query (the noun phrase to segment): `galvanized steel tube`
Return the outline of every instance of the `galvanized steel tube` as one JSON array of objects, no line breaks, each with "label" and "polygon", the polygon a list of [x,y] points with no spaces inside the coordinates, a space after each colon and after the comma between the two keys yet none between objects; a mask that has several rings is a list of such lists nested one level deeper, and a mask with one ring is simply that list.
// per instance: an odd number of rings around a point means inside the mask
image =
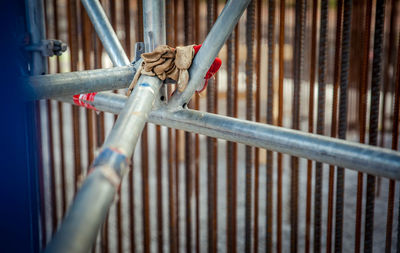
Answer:
[{"label": "galvanized steel tube", "polygon": [[[390,150],[353,142],[351,142],[290,129],[252,122],[209,113],[190,110],[180,110],[175,112],[171,112],[164,110],[154,110],[149,115],[149,122],[183,130],[253,146],[321,162],[326,163],[396,180],[400,180],[400,152]],[[101,93],[97,95],[92,104],[98,109],[113,113],[119,113],[127,99],[121,95]]]},{"label": "galvanized steel tube", "polygon": [[189,70],[190,79],[186,88],[182,93],[177,90],[169,103],[169,108],[173,108],[181,107],[189,101],[196,90],[201,83],[208,70],[218,53],[233,30],[242,14],[250,2],[250,0],[235,1],[231,0],[225,6],[223,10],[203,43],[201,48],[194,59]]},{"label": "galvanized steel tube", "polygon": [[101,225],[104,221],[109,208],[114,198],[122,178],[128,169],[128,161],[132,154],[142,130],[147,120],[148,114],[152,107],[154,100],[158,93],[161,82],[158,78],[153,77],[143,76],[122,109],[121,113],[112,130],[105,142],[100,153],[96,158],[91,168],[92,172],[85,181],[60,228],[48,246],[45,252],[88,252],[94,241]]},{"label": "galvanized steel tube", "polygon": [[81,0],[97,33],[112,62],[114,66],[122,66],[129,65],[130,62],[116,34],[108,20],[107,16],[98,0]]},{"label": "galvanized steel tube", "polygon": [[33,76],[26,80],[30,85],[27,96],[32,99],[44,99],[53,98],[72,95],[89,92],[93,92],[127,88],[132,80],[136,72],[136,67],[132,66],[117,67],[106,69],[101,69],[81,71],[62,73],[37,76]]}]

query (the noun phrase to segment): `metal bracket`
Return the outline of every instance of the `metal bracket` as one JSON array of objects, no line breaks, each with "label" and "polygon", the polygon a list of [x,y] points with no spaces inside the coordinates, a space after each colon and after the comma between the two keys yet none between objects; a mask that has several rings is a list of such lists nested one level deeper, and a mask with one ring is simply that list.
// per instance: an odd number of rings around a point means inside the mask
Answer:
[{"label": "metal bracket", "polygon": [[61,54],[67,50],[67,44],[61,41],[62,40],[57,40],[51,39],[53,40],[43,40],[39,43],[26,46],[25,49],[28,51],[39,51],[44,56],[50,57],[55,55],[57,56],[61,56]]},{"label": "metal bracket", "polygon": [[133,63],[134,65],[136,61],[137,63],[141,58],[141,54],[145,52],[145,49],[144,42],[139,42],[135,43],[135,58]]}]

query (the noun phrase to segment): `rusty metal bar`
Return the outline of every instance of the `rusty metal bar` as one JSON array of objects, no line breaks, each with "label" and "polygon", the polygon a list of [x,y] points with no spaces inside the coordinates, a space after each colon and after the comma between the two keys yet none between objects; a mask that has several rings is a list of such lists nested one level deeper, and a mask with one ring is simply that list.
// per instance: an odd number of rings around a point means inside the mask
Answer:
[{"label": "rusty metal bar", "polygon": [[[256,253],[258,252],[259,242],[258,244],[259,238],[258,232],[259,216],[259,178],[260,156],[259,158],[260,151],[257,147],[254,150],[254,218],[253,222],[254,226],[253,231],[253,236],[254,240],[253,245],[253,252]],[[262,1],[258,0],[256,2],[256,51],[255,62],[261,62],[261,56],[262,24]],[[257,64],[255,67],[256,75],[255,113],[255,121],[260,123],[260,91],[261,87],[260,72],[261,64]]]},{"label": "rusty metal bar", "polygon": [[[105,123],[104,112],[99,112],[101,113],[96,114],[96,147],[99,149],[104,141],[105,139]],[[92,34],[94,45],[93,44],[94,52],[94,65],[97,69],[102,67],[102,62],[103,48],[101,43],[94,29],[92,29]],[[108,215],[101,229],[100,234],[100,251],[106,253],[107,253],[109,248],[108,241]]]},{"label": "rusty metal bar", "polygon": [[[179,156],[181,151],[180,146],[180,135],[181,131],[177,130],[175,132],[175,200],[176,222],[176,234],[174,235],[176,244],[175,246],[177,251],[179,252],[180,246],[180,198],[179,194],[180,184],[180,173],[179,168],[180,158]],[[179,16],[178,8],[179,6],[179,0],[174,0],[174,7],[173,5],[174,11],[174,45],[175,47],[179,45],[179,40],[178,36],[179,32],[178,28]]]},{"label": "rusty metal bar", "polygon": [[[174,153],[173,130],[170,128],[168,128],[168,135],[167,137],[168,149],[167,153],[168,157],[168,200],[169,230],[168,236],[169,238],[169,251],[172,253],[177,253],[176,234],[175,202],[174,179]],[[170,0],[166,0],[166,17],[170,17],[170,18],[174,19],[174,14],[172,5],[174,1]],[[173,34],[172,32],[167,33],[167,45],[173,45],[174,40],[174,36],[175,30]],[[168,97],[169,97],[171,93],[171,89],[170,85],[167,89]]]},{"label": "rusty metal bar", "polygon": [[[227,236],[226,251],[232,253],[237,252],[237,238],[236,240],[237,232],[237,207],[236,203],[237,187],[237,154],[236,156],[237,148],[236,143],[227,141],[227,207],[229,211],[227,214]],[[227,111],[227,115],[233,117],[237,117],[237,100],[238,58],[239,56],[238,51],[239,39],[238,24],[229,38],[227,42]]]},{"label": "rusty metal bar", "polygon": [[[382,77],[383,39],[385,12],[385,0],[376,0],[375,21],[374,47],[373,52],[372,76],[371,85],[371,98],[369,132],[369,145],[377,145],[378,131],[379,113],[380,91],[380,85]],[[371,175],[367,175],[366,211],[365,216],[365,229],[364,252],[372,252],[373,246],[374,220],[375,190],[375,176]]]},{"label": "rusty metal bar", "polygon": [[[352,4],[352,0],[348,1],[345,1],[343,7],[344,11],[343,18],[342,43],[341,48],[342,52],[341,56],[340,85],[339,112],[339,116],[338,137],[341,139],[346,139],[348,111],[348,90],[350,59],[349,54],[350,48],[351,36]],[[335,212],[336,218],[335,225],[336,229],[335,236],[335,252],[341,252],[342,250],[343,207],[344,191],[344,168],[341,166],[337,168],[336,175],[337,179],[336,194],[336,208]]]},{"label": "rusty metal bar", "polygon": [[[78,41],[76,40],[77,36],[77,18],[78,20],[77,11],[77,4],[76,0],[68,0],[67,14],[68,18],[68,33],[69,47],[71,52],[70,59],[70,69],[72,72],[77,70],[78,56]],[[76,194],[78,179],[81,173],[80,142],[80,127],[79,112],[79,108],[74,107],[72,108],[73,128],[74,166],[74,191]]]},{"label": "rusty metal bar", "polygon": [[[83,59],[84,69],[88,70],[92,68],[91,64],[92,42],[93,37],[92,32],[93,28],[92,27],[88,16],[84,10],[82,3],[80,6],[80,16],[81,20],[80,24],[80,28],[82,35],[82,43]],[[86,117],[87,142],[88,147],[87,150],[88,163],[87,166],[91,164],[94,159],[94,133],[95,129],[94,128],[94,112],[91,110],[85,109]],[[95,252],[96,248],[96,242],[92,246],[92,251]],[[87,174],[87,172],[84,173]]]},{"label": "rusty metal bar", "polygon": [[[299,129],[300,109],[300,87],[303,58],[304,41],[306,13],[306,0],[299,1],[296,1],[295,10],[295,24],[293,50],[293,92],[292,115],[292,129]],[[290,227],[291,225],[290,234],[290,247],[292,252],[297,252],[298,244],[298,187],[299,181],[298,174],[299,164],[298,157],[291,157],[291,168],[290,191]]]},{"label": "rusty metal bar", "polygon": [[[317,128],[316,130],[317,134],[324,135],[325,115],[326,79],[327,47],[328,19],[328,0],[322,0],[320,10],[320,25],[318,67],[318,96],[317,119]],[[323,172],[322,170],[323,164],[318,162],[316,163],[315,184],[314,225],[314,252],[321,252],[321,228],[322,206],[322,194]],[[327,253],[330,250],[327,248]],[[327,247],[331,246],[327,244]]]},{"label": "rusty metal bar", "polygon": [[[65,166],[64,143],[64,137],[63,133],[64,131],[63,110],[61,102],[57,102],[57,108],[59,120],[58,119],[59,130],[60,146],[59,144],[60,150],[60,164],[61,186],[61,209],[62,217],[64,217],[66,211],[67,203],[66,189]],[[55,38],[59,38],[59,27],[58,23],[59,9],[57,0],[53,0],[53,6],[54,26],[54,34]],[[57,73],[61,72],[60,59],[58,56],[56,62]]]},{"label": "rusty metal bar", "polygon": [[[49,191],[50,189],[51,207],[51,223],[52,229],[51,234],[53,235],[57,228],[57,221],[58,223],[57,214],[57,199],[56,184],[55,171],[54,148],[53,122],[53,117],[52,113],[53,109],[51,101],[47,99],[46,104],[46,114],[47,118],[46,120],[48,132],[48,142],[47,144],[49,148],[49,175],[50,179],[49,185],[50,183]],[[44,20],[46,24],[48,21],[48,9],[44,4]],[[50,27],[46,26],[46,34],[49,34],[49,28]],[[49,62],[47,58],[47,66]]]},{"label": "rusty metal bar", "polygon": [[[199,135],[195,133],[195,149],[194,153],[195,159],[194,163],[195,175],[195,224],[196,222],[195,229],[195,238],[196,242],[195,245],[197,253],[200,253],[200,195],[200,144]],[[200,41],[200,17],[199,12],[200,8],[200,4],[199,0],[194,0],[194,9],[198,11],[194,11],[194,31],[195,29],[194,38],[194,42],[199,45]],[[197,111],[200,106],[200,97],[196,95],[194,102],[194,107]]]},{"label": "rusty metal bar", "polygon": [[[192,252],[192,201],[191,203],[192,195],[192,184],[193,157],[194,153],[193,150],[193,145],[192,134],[188,132],[184,132],[185,144],[185,205],[185,216],[186,220],[185,222],[186,244],[186,252]],[[192,21],[193,13],[193,5],[191,1],[185,0],[183,5],[184,9],[184,35],[185,45],[189,45],[194,43],[193,38],[193,25]],[[189,105],[191,108],[192,104],[190,101]]]},{"label": "rusty metal bar", "polygon": [[[330,165],[329,168],[328,198],[327,222],[326,241],[326,245],[327,253],[332,252],[332,233],[333,227],[332,229],[333,219],[333,208],[334,190],[335,170],[334,166]],[[336,120],[337,114],[337,84],[338,80],[337,75],[337,71],[339,63],[337,60],[338,53],[340,48],[336,47],[335,51],[335,56],[334,79],[332,111],[331,130],[331,137],[335,137],[337,128],[337,118]],[[342,10],[342,2],[341,0],[337,2],[336,29],[336,45],[337,47],[339,42],[340,37],[339,30],[341,30],[341,26]],[[336,203],[339,203],[338,199]],[[338,220],[338,217],[335,218]],[[338,208],[338,206],[335,207]],[[338,231],[338,229],[335,230]]]},{"label": "rusty metal bar", "polygon": [[[279,79],[278,102],[278,120],[277,125],[282,127],[283,119],[283,94],[284,64],[284,55],[285,33],[285,11],[286,7],[285,4],[285,0],[280,0],[279,35]],[[277,161],[277,212],[277,224],[276,228],[277,240],[276,248],[278,253],[281,253],[282,249],[282,154],[278,152]]]},{"label": "rusty metal bar", "polygon": [[[267,98],[267,111],[266,120],[267,124],[273,124],[274,96],[274,66],[275,30],[275,0],[270,0],[268,3],[268,75]],[[272,252],[273,233],[272,235],[273,217],[273,154],[271,150],[267,150],[266,163],[266,200],[267,210],[266,217],[267,221],[266,224],[267,228],[266,239],[266,249],[268,252]],[[257,53],[261,56],[261,51]]]},{"label": "rusty metal bar", "polygon": [[[217,190],[217,169],[215,166],[215,158],[214,154],[216,142],[216,140],[210,137],[207,137],[207,191],[208,213],[208,252],[217,252]],[[215,106],[215,83],[213,79],[208,82],[207,97],[207,112],[215,112]],[[214,21],[214,8],[216,8],[214,0],[207,0],[207,30],[210,34]],[[191,74],[191,80],[194,78]],[[191,64],[194,65],[194,62]]]},{"label": "rusty metal bar", "polygon": [[135,226],[135,208],[134,199],[135,195],[134,188],[134,184],[133,165],[133,160],[130,168],[129,177],[129,214],[130,220],[129,218],[130,244],[130,252],[132,253],[136,252],[136,245]]},{"label": "rusty metal bar", "polygon": [[[247,53],[246,62],[245,72],[246,76],[246,119],[250,121],[253,120],[253,88],[254,56],[254,47],[253,49],[254,41],[255,19],[255,0],[252,0],[249,5],[247,9],[246,30],[246,49]],[[251,252],[252,238],[252,189],[253,171],[252,173],[253,168],[252,164],[253,158],[253,148],[250,146],[245,146],[245,169],[246,173],[245,184],[245,252],[249,253]]]},{"label": "rusty metal bar", "polygon": [[[215,198],[214,197],[215,203],[215,217],[217,217],[216,222],[216,229],[217,237],[218,239],[218,208],[217,210],[218,204],[218,140],[214,138],[213,153],[213,163],[214,163],[213,167],[215,170],[215,176],[214,180],[215,180],[214,186]],[[218,90],[218,73],[217,71],[212,79],[211,84],[208,88],[208,90],[213,92],[213,96],[214,100],[213,105],[213,112],[217,114],[218,114],[218,95],[219,97]],[[218,16],[218,0],[214,0],[213,7],[214,5],[213,12],[213,22],[211,23],[215,24],[216,21]],[[218,240],[217,238],[216,242],[218,246]],[[225,42],[221,44],[223,45]]]},{"label": "rusty metal bar", "polygon": [[[316,59],[317,37],[317,18],[318,2],[317,0],[313,0],[312,7],[312,16],[311,47],[310,49],[311,53],[310,58],[310,80],[309,97],[309,101],[308,128],[308,132],[313,133],[314,131],[314,97],[315,75]],[[310,233],[311,211],[311,203],[312,177],[313,161],[309,160],[307,162],[307,174],[306,199],[306,210],[305,245],[305,253],[310,253]]]},{"label": "rusty metal bar", "polygon": [[[359,104],[359,122],[360,120],[359,139],[360,143],[365,143],[366,121],[367,99],[368,76],[370,43],[371,18],[372,12],[372,1],[367,1],[366,8],[364,26],[364,43],[362,65],[361,75],[360,79]],[[362,202],[363,196],[363,174],[359,173],[358,175],[357,190],[357,203],[356,212],[355,235],[355,253],[360,253],[361,235]]]},{"label": "rusty metal bar", "polygon": [[[396,76],[395,81],[395,91],[394,100],[393,115],[392,138],[392,144],[391,148],[394,150],[398,150],[399,136],[399,132],[400,110],[400,60],[399,62],[400,56],[400,39],[398,44]],[[394,203],[395,187],[396,185],[394,180],[389,180],[389,188],[387,210],[386,235],[385,252],[391,252],[392,236],[393,221]],[[399,246],[400,241],[396,242]],[[398,228],[398,233],[400,231]]]}]

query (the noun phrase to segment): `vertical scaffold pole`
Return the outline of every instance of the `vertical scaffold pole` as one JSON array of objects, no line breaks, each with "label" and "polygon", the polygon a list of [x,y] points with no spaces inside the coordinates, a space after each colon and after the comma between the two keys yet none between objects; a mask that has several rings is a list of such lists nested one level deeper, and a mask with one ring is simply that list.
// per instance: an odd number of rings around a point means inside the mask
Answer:
[{"label": "vertical scaffold pole", "polygon": [[[131,157],[139,137],[144,127],[151,109],[158,94],[161,82],[157,77],[142,76],[116,122],[110,134],[103,145],[101,151],[92,164],[89,175],[79,191],[59,230],[47,247],[46,252],[88,252],[93,244],[99,229],[106,217],[108,211],[117,193],[122,178],[128,170]],[[98,1],[88,1],[84,0],[83,3],[107,52],[115,65],[128,65],[129,61],[121,46]],[[153,45],[158,43],[153,35]],[[152,5],[160,1],[152,1]],[[150,47],[145,49],[152,50]]]}]

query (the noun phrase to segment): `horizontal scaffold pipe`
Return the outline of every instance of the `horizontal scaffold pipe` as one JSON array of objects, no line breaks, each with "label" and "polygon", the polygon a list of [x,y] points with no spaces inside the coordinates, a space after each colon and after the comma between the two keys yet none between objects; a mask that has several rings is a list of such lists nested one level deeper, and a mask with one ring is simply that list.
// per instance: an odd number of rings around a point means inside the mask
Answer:
[{"label": "horizontal scaffold pipe", "polygon": [[31,99],[50,99],[58,97],[69,96],[82,93],[112,90],[127,88],[133,79],[136,72],[136,65],[130,65],[128,66],[111,68],[107,69],[101,69],[82,71],[45,75],[28,77],[26,81],[29,83],[28,88],[27,97]]},{"label": "horizontal scaffold pipe", "polygon": [[[169,111],[164,109],[152,110],[149,116],[148,121],[152,123],[208,136],[227,140],[287,154],[334,165],[347,168],[366,173],[398,180],[400,179],[400,152],[390,150],[367,145],[289,129],[214,114],[185,109],[174,111]],[[107,93],[98,93],[91,104],[98,110],[114,113],[118,114],[123,107],[126,101],[126,97],[122,95]]]}]

